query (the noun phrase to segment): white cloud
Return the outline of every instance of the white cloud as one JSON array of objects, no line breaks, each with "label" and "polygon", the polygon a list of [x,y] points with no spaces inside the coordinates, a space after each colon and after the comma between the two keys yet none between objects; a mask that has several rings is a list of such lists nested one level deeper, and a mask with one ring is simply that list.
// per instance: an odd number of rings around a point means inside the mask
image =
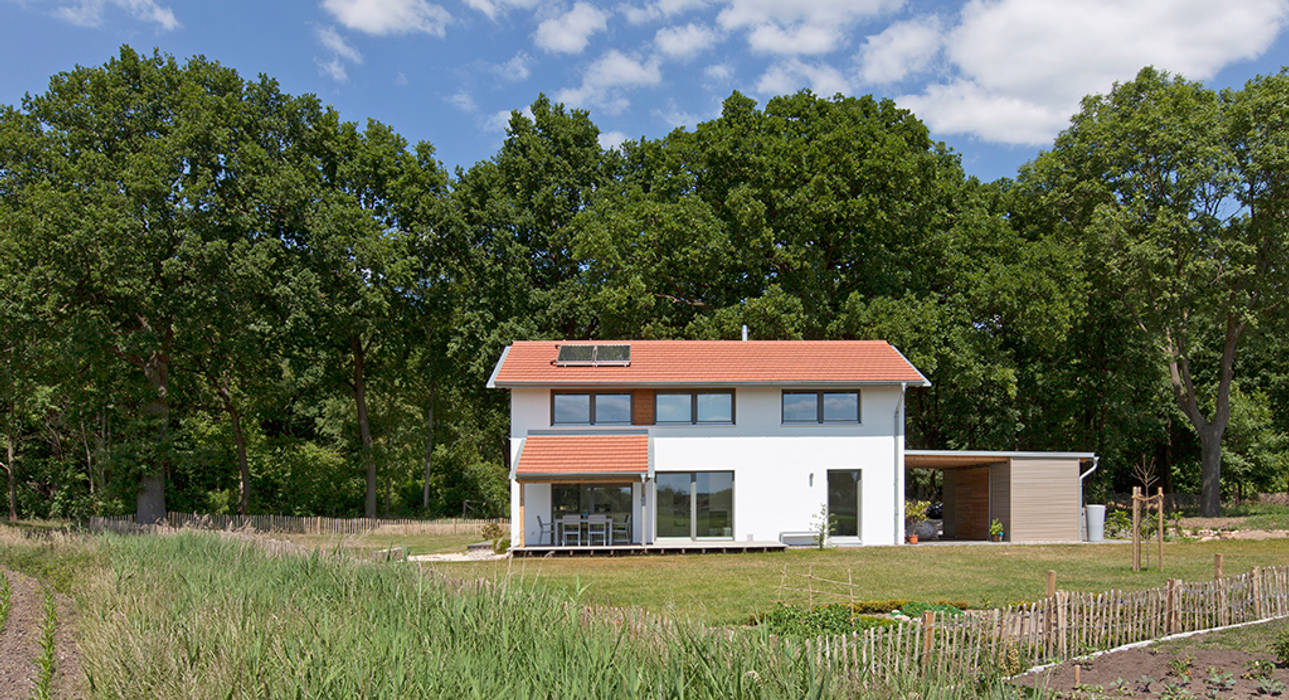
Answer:
[{"label": "white cloud", "polygon": [[566,13],[543,21],[539,24],[534,36],[536,45],[550,52],[571,53],[580,53],[587,45],[591,35],[606,30],[608,14],[584,2],[578,2]]},{"label": "white cloud", "polygon": [[447,101],[462,112],[471,113],[477,111],[477,106],[472,96],[463,90],[450,96]]},{"label": "white cloud", "polygon": [[898,81],[926,69],[938,53],[941,45],[941,22],[936,16],[893,23],[879,34],[869,36],[859,54],[860,79],[869,84],[883,84]]},{"label": "white cloud", "polygon": [[319,42],[337,58],[356,63],[362,63],[362,57],[359,51],[347,42],[331,27],[321,27],[316,30],[316,36]]},{"label": "white cloud", "polygon": [[654,85],[661,83],[661,73],[658,61],[655,57],[645,61],[629,56],[615,49],[607,52],[588,67],[583,75],[580,87],[561,90],[556,96],[558,101],[574,106],[585,107],[596,106],[611,114],[619,113],[628,106],[629,102],[623,94],[623,89]]},{"label": "white cloud", "polygon": [[727,30],[747,30],[749,47],[760,52],[791,55],[828,53],[841,47],[850,24],[898,9],[903,5],[904,0],[729,0],[727,5],[717,16],[718,25]]},{"label": "white cloud", "polygon": [[490,19],[494,19],[513,8],[530,9],[537,5],[537,0],[464,0],[467,6],[484,14]]},{"label": "white cloud", "polygon": [[348,75],[344,63],[339,59],[334,57],[328,60],[314,59],[319,69],[320,73],[339,83],[343,83],[348,81]]},{"label": "white cloud", "polygon": [[625,6],[620,9],[630,24],[640,24],[655,21],[693,10],[701,8],[708,4],[708,0],[656,0],[641,6]]},{"label": "white cloud", "polygon": [[704,69],[704,74],[709,80],[718,81],[727,81],[733,77],[734,73],[732,66],[728,63],[713,64]]},{"label": "white cloud", "polygon": [[657,31],[654,40],[655,45],[660,53],[668,57],[682,59],[692,57],[714,45],[718,39],[717,33],[708,27],[699,24],[692,23],[682,26],[665,27]]},{"label": "white cloud", "polygon": [[503,63],[492,67],[493,71],[498,75],[504,79],[513,82],[526,80],[530,76],[531,72],[529,65],[532,59],[531,55],[521,51],[510,59]]},{"label": "white cloud", "polygon": [[409,81],[405,73],[400,71],[396,73],[393,80],[393,84],[396,86],[405,86],[409,84]]},{"label": "white cloud", "polygon": [[[492,132],[505,132],[511,119],[513,110],[499,110],[487,118],[483,124],[485,131]],[[530,120],[535,119],[530,107],[526,106],[520,111],[522,115]]]},{"label": "white cloud", "polygon": [[1210,78],[1228,64],[1262,55],[1289,21],[1289,0],[1245,0],[1239,3],[1216,3],[1205,0],[1139,0],[1127,3],[1116,0],[1089,0],[1075,4],[1060,0],[972,0],[962,11],[960,23],[945,35],[945,56],[957,74],[916,94],[897,98],[901,105],[912,109],[936,132],[970,134],[1001,143],[1036,145],[1049,143],[1076,110],[1083,94],[1107,92],[1115,82],[1131,79],[1142,66],[1149,64],[1199,80]]},{"label": "white cloud", "polygon": [[425,0],[323,0],[322,5],[335,19],[347,28],[373,35],[382,35],[421,32],[439,37],[445,36],[445,27],[451,20],[451,15],[440,6],[429,3]]},{"label": "white cloud", "polygon": [[618,147],[624,142],[628,141],[629,137],[624,133],[620,131],[601,132],[597,137],[599,144],[602,149],[610,149]]},{"label": "white cloud", "polygon": [[173,30],[182,26],[170,8],[159,5],[155,0],[78,0],[75,2],[59,6],[53,11],[54,16],[72,24],[85,27],[98,27],[102,25],[105,6],[110,5],[125,11],[136,20],[154,23],[164,30]]},{"label": "white cloud", "polygon": [[808,88],[818,95],[827,97],[839,92],[844,93],[850,91],[848,81],[840,71],[826,64],[805,62],[799,59],[792,58],[776,62],[762,75],[757,84],[757,90],[761,95],[770,96],[794,93],[802,88]]}]

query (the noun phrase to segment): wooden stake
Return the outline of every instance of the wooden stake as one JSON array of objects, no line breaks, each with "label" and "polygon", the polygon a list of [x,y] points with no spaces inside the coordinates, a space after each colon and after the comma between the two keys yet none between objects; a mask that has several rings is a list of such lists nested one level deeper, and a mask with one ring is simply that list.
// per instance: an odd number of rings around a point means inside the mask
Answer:
[{"label": "wooden stake", "polygon": [[1261,575],[1261,571],[1260,567],[1254,567],[1251,572],[1252,580],[1252,591],[1254,607],[1254,619],[1262,619],[1263,615],[1262,604]]},{"label": "wooden stake", "polygon": [[1159,569],[1162,571],[1163,567],[1163,557],[1164,531],[1165,522],[1164,521],[1164,493],[1161,486],[1157,492],[1158,506],[1158,557],[1157,557]]},{"label": "wooden stake", "polygon": [[1046,597],[1050,598],[1054,596],[1056,591],[1056,574],[1055,570],[1047,570]]},{"label": "wooden stake", "polygon": [[1214,576],[1215,580],[1221,580],[1223,577],[1223,553],[1216,553],[1214,556]]},{"label": "wooden stake", "polygon": [[1074,685],[1076,688],[1081,685],[1081,665],[1075,663],[1074,668]]},{"label": "wooden stake", "polygon": [[921,665],[925,667],[929,661],[932,644],[932,639],[934,627],[934,611],[928,610],[923,612],[922,623],[923,628]]},{"label": "wooden stake", "polygon": [[1133,571],[1140,571],[1141,565],[1140,516],[1141,487],[1134,485],[1132,493],[1132,545]]}]

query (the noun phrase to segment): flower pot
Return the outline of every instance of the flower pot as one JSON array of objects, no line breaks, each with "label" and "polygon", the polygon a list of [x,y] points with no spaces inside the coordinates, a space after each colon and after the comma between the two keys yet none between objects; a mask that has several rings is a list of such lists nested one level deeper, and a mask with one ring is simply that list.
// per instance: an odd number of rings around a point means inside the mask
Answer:
[{"label": "flower pot", "polygon": [[907,535],[907,542],[910,544],[917,544],[919,540],[918,535],[916,533]]},{"label": "flower pot", "polygon": [[1001,542],[1002,540],[1002,535],[1000,534],[992,534],[994,535],[990,535],[990,540],[994,542]]}]

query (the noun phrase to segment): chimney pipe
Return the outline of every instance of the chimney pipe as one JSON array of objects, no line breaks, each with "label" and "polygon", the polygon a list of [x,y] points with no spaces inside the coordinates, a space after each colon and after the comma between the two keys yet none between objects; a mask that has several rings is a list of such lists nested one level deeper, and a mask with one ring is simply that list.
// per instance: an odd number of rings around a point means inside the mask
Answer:
[{"label": "chimney pipe", "polygon": [[742,340],[747,342],[748,338],[748,326],[744,323],[742,326]]}]

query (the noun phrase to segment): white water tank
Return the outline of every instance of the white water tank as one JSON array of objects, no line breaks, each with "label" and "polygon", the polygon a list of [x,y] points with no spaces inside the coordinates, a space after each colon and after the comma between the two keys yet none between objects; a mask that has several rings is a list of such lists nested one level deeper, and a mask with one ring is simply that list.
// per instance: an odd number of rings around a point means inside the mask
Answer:
[{"label": "white water tank", "polygon": [[1104,539],[1104,530],[1106,506],[1102,505],[1087,505],[1085,508],[1085,518],[1087,537],[1087,541],[1092,542],[1102,542]]}]

